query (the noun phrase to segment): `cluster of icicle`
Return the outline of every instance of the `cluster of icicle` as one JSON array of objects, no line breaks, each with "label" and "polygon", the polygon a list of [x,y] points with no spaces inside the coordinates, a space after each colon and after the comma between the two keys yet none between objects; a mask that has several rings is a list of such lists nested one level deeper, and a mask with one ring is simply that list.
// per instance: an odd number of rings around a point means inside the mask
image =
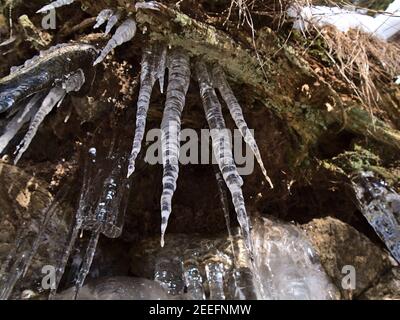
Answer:
[{"label": "cluster of icicle", "polygon": [[[261,300],[328,300],[338,298],[338,291],[325,272],[313,247],[302,230],[294,225],[262,217],[252,220],[254,228],[252,234],[254,245],[254,263],[257,268],[253,268],[243,241],[233,230],[233,238],[224,236],[213,238],[205,238],[198,236],[179,234],[171,235],[171,239],[162,250],[154,248],[151,241],[140,243],[141,252],[135,254],[136,264],[133,268],[140,277],[153,277],[172,297],[190,300],[252,300],[256,299]],[[229,245],[233,240],[234,246]]]},{"label": "cluster of icicle", "polygon": [[[140,152],[145,130],[147,113],[148,113],[151,95],[155,83],[158,79],[163,93],[165,67],[169,73],[165,106],[161,126],[161,141],[164,172],[163,177],[163,190],[161,198],[161,245],[164,246],[164,238],[170,215],[172,211],[172,198],[177,186],[179,170],[180,137],[182,112],[185,105],[185,98],[190,82],[190,63],[188,55],[184,50],[176,48],[168,52],[162,44],[154,43],[144,50],[141,67],[141,81],[138,101],[137,105],[136,128],[134,140],[128,168],[128,176],[132,175],[135,170],[136,158]],[[257,159],[267,180],[272,188],[272,183],[268,177],[256,143],[244,119],[243,112],[226,80],[223,70],[219,67],[215,66],[211,75],[206,64],[199,60],[196,64],[196,73],[200,88],[205,114],[210,127],[214,153],[224,180],[231,193],[237,216],[245,237],[248,249],[252,250],[250,231],[242,190],[243,181],[238,172],[233,158],[232,149],[224,120],[222,114],[221,105],[216,94],[214,86],[218,88],[226,103],[234,120],[245,140],[249,144]]]},{"label": "cluster of icicle", "polygon": [[29,129],[15,151],[16,156],[14,162],[17,163],[32,141],[45,117],[52,111],[55,106],[59,107],[61,104],[67,93],[79,91],[85,82],[85,76],[83,71],[80,68],[77,72],[67,75],[61,84],[57,85],[49,91],[46,95],[41,92],[35,94],[29,101],[24,108],[15,115],[7,125],[2,136],[0,138],[0,153],[3,152],[6,147],[26,122],[30,121]]}]

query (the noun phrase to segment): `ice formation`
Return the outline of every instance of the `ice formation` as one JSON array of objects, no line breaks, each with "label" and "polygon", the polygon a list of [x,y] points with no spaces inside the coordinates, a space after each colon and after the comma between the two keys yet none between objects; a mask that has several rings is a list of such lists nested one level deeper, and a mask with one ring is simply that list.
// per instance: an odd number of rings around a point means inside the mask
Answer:
[{"label": "ice formation", "polygon": [[114,12],[108,20],[105,31],[105,34],[108,35],[116,24],[117,24],[120,18],[120,13],[118,12],[115,13]]},{"label": "ice formation", "polygon": [[210,75],[208,70],[206,64],[201,61],[196,61],[196,74],[198,81],[204,109],[211,133],[213,151],[219,167],[225,181],[230,191],[237,216],[238,221],[241,227],[246,244],[250,254],[253,252],[249,221],[246,210],[242,190],[243,181],[238,173],[232,153],[230,140],[226,128],[221,109],[221,105],[213,87]]},{"label": "ice formation", "polygon": [[43,218],[39,220],[33,219],[28,223],[26,222],[21,225],[16,236],[12,249],[9,253],[6,260],[2,264],[0,272],[0,300],[5,300],[9,298],[18,280],[26,274],[31,264],[33,258],[37,252],[41,243],[44,239],[45,233],[52,219],[60,209],[60,204],[65,194],[65,189],[61,189],[55,198],[43,211]]},{"label": "ice formation", "polygon": [[137,28],[136,23],[131,17],[122,23],[117,29],[115,33],[104,48],[99,56],[93,64],[96,65],[104,60],[107,55],[114,49],[124,43],[129,41],[135,36]]},{"label": "ice formation", "polygon": [[48,11],[64,6],[72,4],[75,0],[56,0],[38,10],[37,13],[42,13]]},{"label": "ice formation", "polygon": [[388,7],[384,13],[380,13],[373,17],[366,14],[360,10],[356,11],[338,7],[316,6],[307,6],[301,7],[297,5],[291,7],[288,11],[288,15],[296,19],[293,27],[304,31],[311,24],[321,27],[325,25],[333,25],[341,31],[346,32],[350,29],[359,29],[365,32],[370,33],[384,40],[388,40],[400,31],[400,0],[394,0]]},{"label": "ice formation", "polygon": [[98,53],[96,48],[90,45],[81,43],[68,43],[57,45],[47,50],[41,51],[39,55],[27,61],[23,66],[12,68],[10,75],[4,78],[0,79],[0,113],[8,111],[28,97],[43,90],[48,90],[52,87],[67,75],[75,72],[79,69],[87,70],[87,66],[91,66]]},{"label": "ice formation", "polygon": [[220,66],[216,65],[213,68],[213,81],[214,85],[219,91],[221,95],[229,109],[231,115],[236,125],[239,129],[245,141],[250,147],[253,152],[265,178],[269,184],[272,189],[274,187],[271,180],[268,176],[262,160],[260,152],[257,144],[244,118],[242,109],[237,100],[230,86],[226,79],[224,72]]},{"label": "ice formation", "polygon": [[136,10],[141,9],[147,9],[159,11],[160,10],[157,2],[155,1],[149,1],[145,2],[137,2],[135,5]]},{"label": "ice formation", "polygon": [[[65,245],[64,255],[57,266],[56,289],[63,274],[73,247],[80,232],[85,231],[89,232],[90,236],[80,269],[77,274],[75,285],[75,295],[79,297],[79,292],[83,285],[92,263],[100,233],[109,238],[115,238],[121,235],[124,222],[124,218],[130,186],[130,183],[126,177],[126,170],[127,156],[126,152],[120,144],[119,136],[113,131],[111,140],[104,149],[103,145],[98,148],[94,147],[88,148],[85,154],[85,161],[82,186],[74,223],[72,224],[68,239]],[[53,291],[53,299],[55,292]]]},{"label": "ice formation", "polygon": [[161,198],[161,216],[162,220],[161,227],[161,246],[164,246],[164,238],[166,230],[168,224],[168,220],[172,210],[172,198],[176,189],[179,170],[180,139],[181,121],[182,114],[185,104],[185,100],[190,81],[190,62],[188,54],[184,51],[179,49],[175,49],[170,52],[168,56],[169,81],[167,89],[165,106],[161,126],[161,139],[162,157],[164,170],[162,183],[163,185],[163,190]]},{"label": "ice formation", "polygon": [[137,104],[136,121],[136,126],[134,139],[128,167],[128,177],[132,175],[135,170],[135,162],[138,155],[140,153],[142,141],[144,136],[146,124],[146,120],[149,107],[152,90],[157,78],[159,81],[161,89],[164,83],[165,65],[166,57],[166,47],[159,43],[155,43],[144,49],[141,66],[141,80],[138,100]]},{"label": "ice formation", "polygon": [[[77,297],[77,300],[161,300],[170,300],[173,298],[167,294],[159,284],[155,281],[142,278],[124,277],[109,277],[105,278],[100,278],[90,282],[82,287]],[[74,299],[75,293],[74,287],[57,294],[55,298],[57,300],[69,300]]]},{"label": "ice formation", "polygon": [[63,83],[53,88],[44,99],[39,109],[33,118],[30,124],[28,131],[23,139],[17,148],[16,152],[16,156],[14,161],[15,165],[29,146],[32,140],[36,134],[39,127],[45,118],[53,109],[57,105],[59,106],[62,102],[66,94],[73,91],[79,91],[84,83],[85,81],[85,77],[83,71],[79,70],[77,72],[67,76]]},{"label": "ice formation", "polygon": [[0,153],[2,153],[9,143],[15,136],[26,122],[28,122],[37,111],[37,105],[42,96],[41,94],[35,94],[30,100],[24,108],[19,111],[7,125],[4,129],[3,135],[0,138]]},{"label": "ice formation", "polygon": [[[252,299],[267,300],[290,299],[315,300],[326,300],[338,298],[338,290],[331,282],[320,263],[318,257],[303,231],[294,225],[262,217],[252,220],[253,230],[252,235],[254,243],[254,260],[250,260],[244,241],[235,229],[233,234],[234,252],[231,251],[231,239],[223,235],[208,238],[203,236],[195,235],[171,234],[164,248],[156,248],[156,242],[146,240],[139,244],[141,253],[136,253],[134,270],[138,275],[151,278],[151,273],[154,272],[156,280],[160,282],[171,295],[190,300],[202,300],[206,299],[219,300],[231,299],[240,300]],[[255,268],[251,267],[254,262]]]},{"label": "ice formation", "polygon": [[95,29],[96,29],[100,27],[110,19],[113,15],[114,14],[113,10],[109,9],[105,9],[101,11],[96,18],[96,24],[92,27]]},{"label": "ice formation", "polygon": [[256,282],[258,299],[277,300],[285,300],[289,299],[300,300],[323,300],[336,298],[337,290],[332,284],[318,261],[317,255],[306,237],[301,230],[293,225],[283,223],[265,218],[258,218],[253,224],[253,233],[254,247],[256,251],[254,257],[254,263],[259,276],[260,282]]},{"label": "ice formation", "polygon": [[387,185],[385,182],[374,176],[373,172],[362,172],[353,179],[353,185],[359,204],[360,209],[362,213],[378,235],[386,245],[393,257],[400,263],[400,195]]}]

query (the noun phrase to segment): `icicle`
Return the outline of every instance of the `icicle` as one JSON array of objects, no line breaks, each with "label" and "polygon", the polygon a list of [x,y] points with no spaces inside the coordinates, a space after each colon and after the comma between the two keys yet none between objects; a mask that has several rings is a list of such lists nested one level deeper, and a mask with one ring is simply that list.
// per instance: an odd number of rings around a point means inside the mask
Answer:
[{"label": "icicle", "polygon": [[109,9],[103,9],[98,15],[96,19],[96,23],[93,27],[93,29],[96,29],[103,25],[105,22],[109,20],[114,13],[113,10]]},{"label": "icicle", "polygon": [[112,14],[112,15],[108,20],[105,31],[105,34],[108,35],[111,31],[113,27],[117,24],[120,18],[120,13],[116,12],[118,13]]},{"label": "icicle", "polygon": [[31,118],[37,111],[37,105],[38,101],[42,98],[42,94],[36,94],[28,103],[25,108],[24,108],[16,115],[14,117],[7,125],[4,130],[3,134],[0,138],[0,153],[2,153],[9,143],[14,137],[26,122],[28,122]]},{"label": "icicle", "polygon": [[90,270],[96,250],[100,234],[99,230],[93,232],[89,241],[83,261],[75,283],[75,290],[74,299],[76,299],[79,294],[80,289],[81,289],[88,274]]},{"label": "icicle", "polygon": [[136,10],[141,9],[148,9],[158,11],[160,11],[159,4],[155,1],[149,1],[145,2],[137,2],[135,5]]},{"label": "icicle", "polygon": [[399,218],[400,208],[400,195],[393,189],[389,187],[387,183],[374,175],[373,172],[362,172],[353,178],[352,185],[355,192],[360,210],[369,223],[377,234],[382,240],[398,263],[400,263],[400,222]]},{"label": "icicle", "polygon": [[165,69],[166,53],[166,46],[156,43],[145,49],[143,53],[141,65],[141,81],[138,101],[137,106],[136,123],[135,136],[129,161],[128,172],[128,177],[132,175],[135,170],[135,161],[141,149],[141,145],[144,135],[147,115],[149,107],[151,94],[155,82],[158,77],[161,86],[163,87]]},{"label": "icicle", "polygon": [[75,0],[56,0],[38,10],[36,13],[43,13],[60,7],[72,4]]},{"label": "icicle", "polygon": [[203,62],[199,61],[196,64],[196,71],[200,89],[200,93],[203,101],[203,105],[208,123],[211,130],[211,135],[214,154],[226,184],[232,195],[233,202],[237,216],[249,254],[253,256],[253,249],[250,231],[250,225],[245,206],[243,195],[241,188],[243,181],[238,172],[233,158],[229,136],[226,130],[225,122],[222,115],[221,106],[212,84],[209,73],[206,66]]},{"label": "icicle", "polygon": [[196,259],[198,254],[195,250],[188,250],[184,255],[183,264],[185,285],[187,289],[187,300],[205,300],[205,296],[203,284],[203,280],[199,268],[199,266]]},{"label": "icicle", "polygon": [[25,151],[26,151],[37,132],[41,124],[47,115],[51,112],[55,105],[60,105],[64,98],[67,93],[73,91],[79,91],[85,80],[84,75],[82,70],[78,70],[77,72],[67,76],[66,80],[59,86],[57,86],[50,90],[50,91],[43,101],[41,106],[38,111],[33,118],[27,133],[17,148],[15,153],[17,154],[14,163],[17,164],[17,163]]},{"label": "icicle", "polygon": [[179,171],[179,159],[180,141],[181,119],[182,113],[185,103],[185,99],[190,81],[190,63],[187,53],[179,49],[172,51],[168,57],[169,81],[167,91],[165,107],[161,127],[161,143],[163,164],[164,170],[162,184],[163,182],[163,190],[161,198],[161,215],[162,219],[161,228],[161,246],[164,247],[164,238],[166,230],[168,224],[168,220],[172,210],[172,198],[176,188]]},{"label": "icicle", "polygon": [[209,285],[210,295],[210,300],[225,300],[224,287],[224,268],[222,263],[208,263],[206,266],[206,270],[207,280]]},{"label": "icicle", "polygon": [[66,93],[65,90],[60,87],[56,87],[51,89],[49,93],[44,100],[40,108],[32,120],[29,128],[27,133],[17,148],[15,153],[17,154],[14,161],[14,164],[18,164],[17,163],[23,154],[28,148],[38,129],[41,124],[46,116],[51,112],[54,106],[64,99]]},{"label": "icicle", "polygon": [[62,257],[56,267],[56,277],[55,286],[51,290],[49,298],[54,299],[60,282],[65,270],[70,254],[78,236],[83,222],[84,215],[90,205],[89,201],[90,191],[91,191],[90,186],[92,182],[91,179],[95,170],[96,156],[97,152],[95,148],[90,148],[88,153],[88,157],[85,159],[85,163],[83,171],[83,179],[77,211],[75,215],[75,221],[71,225],[67,241],[64,247],[64,253]]},{"label": "icicle", "polygon": [[230,86],[226,79],[224,72],[221,67],[216,65],[213,69],[213,83],[218,89],[221,95],[229,109],[231,115],[236,125],[240,131],[245,141],[250,147],[254,154],[265,178],[269,184],[272,189],[274,187],[271,180],[267,174],[266,170],[264,166],[258,146],[251,132],[248,127],[243,115],[242,109],[237,100]]},{"label": "icicle", "polygon": [[107,55],[115,48],[132,39],[136,33],[137,28],[136,23],[133,19],[128,19],[119,26],[114,35],[109,41],[105,47],[102,51],[100,55],[96,60],[93,65],[96,65],[104,60]]}]

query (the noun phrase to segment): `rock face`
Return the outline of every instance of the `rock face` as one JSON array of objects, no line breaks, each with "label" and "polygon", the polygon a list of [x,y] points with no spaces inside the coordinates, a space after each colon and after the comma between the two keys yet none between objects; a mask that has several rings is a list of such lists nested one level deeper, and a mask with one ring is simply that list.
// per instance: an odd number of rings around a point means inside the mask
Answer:
[{"label": "rock face", "polygon": [[[22,243],[22,250],[29,250],[32,245],[32,239],[38,232],[45,210],[53,201],[53,197],[49,192],[47,183],[31,176],[17,167],[4,163],[0,163],[0,246],[0,259],[2,267],[10,251],[16,249],[15,242],[19,234],[23,230],[27,230],[25,236],[19,239],[24,239]],[[18,282],[13,297],[19,298],[19,292],[25,288],[33,289],[32,287],[34,282],[40,280],[43,276],[41,272],[43,266],[53,264],[57,258],[57,250],[67,230],[64,214],[58,212],[50,222],[44,236],[45,239],[40,246],[25,277]],[[12,272],[14,267],[12,264],[9,271]],[[17,258],[17,254],[12,258]],[[10,263],[14,263],[13,259]]]},{"label": "rock face", "polygon": [[398,267],[392,269],[384,275],[382,277],[376,285],[371,288],[361,295],[360,299],[377,300],[400,300],[400,270]]},{"label": "rock face", "polygon": [[[319,254],[323,266],[328,274],[336,285],[341,291],[343,298],[350,299],[357,297],[368,288],[382,275],[390,269],[392,263],[388,255],[385,251],[374,244],[365,236],[352,227],[334,218],[329,217],[321,219],[315,219],[302,227],[305,231]],[[356,283],[354,290],[342,288],[342,280],[347,284],[345,276],[350,274],[349,272],[354,266]]]}]

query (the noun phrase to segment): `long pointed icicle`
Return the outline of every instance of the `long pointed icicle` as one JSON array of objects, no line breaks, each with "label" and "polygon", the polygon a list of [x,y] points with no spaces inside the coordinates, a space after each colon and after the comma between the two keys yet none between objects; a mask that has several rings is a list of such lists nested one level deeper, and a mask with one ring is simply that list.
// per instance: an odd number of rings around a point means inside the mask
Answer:
[{"label": "long pointed icicle", "polygon": [[128,177],[132,175],[135,170],[135,162],[137,157],[140,152],[146,125],[146,120],[149,107],[151,94],[156,80],[158,77],[161,87],[161,82],[163,83],[164,79],[166,55],[166,46],[159,44],[152,44],[150,48],[146,48],[143,53],[141,68],[141,81],[139,95],[137,104],[136,125],[134,141],[129,161],[128,170]]},{"label": "long pointed icicle", "polygon": [[272,182],[268,175],[263,163],[259,149],[254,137],[249,129],[244,117],[242,109],[237,100],[229,84],[226,79],[224,72],[220,66],[216,65],[213,69],[213,83],[218,89],[221,95],[229,109],[231,115],[236,125],[240,131],[245,141],[251,148],[255,156],[265,178],[269,184],[272,189],[274,187]]},{"label": "long pointed icicle", "polygon": [[96,23],[93,27],[93,29],[96,29],[103,25],[105,22],[109,21],[109,20],[113,14],[114,13],[113,10],[109,9],[103,9],[98,15],[96,19]]},{"label": "long pointed icicle", "polygon": [[96,60],[93,65],[96,65],[104,60],[107,55],[115,48],[121,45],[126,42],[130,41],[135,35],[137,30],[137,26],[135,21],[130,18],[123,22],[118,28],[113,36],[102,51],[100,55]]},{"label": "long pointed icicle", "polygon": [[43,101],[41,106],[38,111],[33,118],[30,124],[28,131],[23,139],[17,148],[15,153],[17,154],[14,163],[16,164],[27,149],[37,132],[41,124],[45,118],[52,110],[56,105],[60,105],[64,98],[67,93],[74,91],[79,91],[85,81],[84,74],[82,70],[78,70],[77,72],[70,75],[61,85],[57,86],[50,90],[50,91]]},{"label": "long pointed icicle", "polygon": [[161,215],[162,219],[161,228],[161,246],[164,246],[164,238],[166,230],[168,224],[168,220],[172,210],[172,198],[176,188],[179,171],[179,159],[180,141],[181,119],[182,113],[185,103],[185,99],[188,89],[190,81],[190,62],[188,54],[184,51],[180,49],[174,49],[168,57],[169,81],[167,91],[165,107],[161,127],[162,136],[161,141],[162,155],[164,171],[163,176],[163,190],[161,198]]},{"label": "long pointed icicle", "polygon": [[93,232],[90,238],[89,243],[86,250],[85,256],[82,263],[81,267],[77,276],[77,279],[75,283],[75,290],[74,299],[76,300],[87,276],[90,270],[96,250],[100,234],[99,230]]},{"label": "long pointed icicle", "polygon": [[2,153],[9,143],[15,136],[25,123],[29,121],[34,114],[36,113],[37,109],[37,104],[42,96],[40,93],[35,95],[21,111],[16,115],[14,117],[6,126],[3,134],[0,138],[0,153]]},{"label": "long pointed icicle", "polygon": [[43,13],[60,7],[72,4],[75,0],[56,0],[38,10],[37,13]]},{"label": "long pointed icicle", "polygon": [[196,66],[196,75],[200,88],[200,93],[203,101],[203,105],[207,120],[211,131],[212,145],[215,157],[218,163],[221,172],[231,194],[237,217],[239,223],[242,231],[246,246],[251,257],[253,256],[253,248],[250,230],[250,225],[245,206],[242,190],[243,181],[238,173],[233,156],[228,132],[226,130],[225,122],[222,114],[221,105],[212,84],[211,78],[206,65],[202,61],[197,61]]}]

